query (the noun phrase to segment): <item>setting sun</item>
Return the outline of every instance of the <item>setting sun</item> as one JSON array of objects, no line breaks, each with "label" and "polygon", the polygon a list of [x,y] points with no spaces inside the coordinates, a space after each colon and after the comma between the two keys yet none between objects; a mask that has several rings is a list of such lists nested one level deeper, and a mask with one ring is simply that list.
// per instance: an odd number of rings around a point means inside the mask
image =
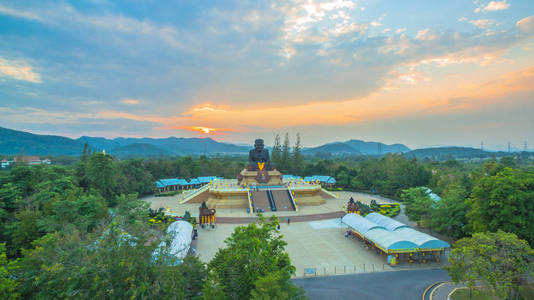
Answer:
[{"label": "setting sun", "polygon": [[210,134],[214,129],[213,128],[203,127],[193,127],[193,129],[195,129],[201,132],[206,134]]}]

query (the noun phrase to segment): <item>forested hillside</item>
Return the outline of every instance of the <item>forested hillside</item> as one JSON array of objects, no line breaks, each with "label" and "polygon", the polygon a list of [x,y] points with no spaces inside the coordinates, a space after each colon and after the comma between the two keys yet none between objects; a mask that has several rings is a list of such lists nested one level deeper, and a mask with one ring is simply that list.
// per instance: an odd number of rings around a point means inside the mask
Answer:
[{"label": "forested hillside", "polygon": [[27,155],[79,155],[83,152],[84,145],[83,143],[69,138],[59,136],[47,135],[38,135],[9,129],[0,127],[0,154],[15,155],[23,153]]}]

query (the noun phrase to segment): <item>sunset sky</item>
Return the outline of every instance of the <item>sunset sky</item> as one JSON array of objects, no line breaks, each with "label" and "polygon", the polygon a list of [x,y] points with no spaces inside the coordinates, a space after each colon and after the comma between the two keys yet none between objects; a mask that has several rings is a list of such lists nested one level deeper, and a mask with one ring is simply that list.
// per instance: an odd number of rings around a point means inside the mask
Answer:
[{"label": "sunset sky", "polygon": [[10,1],[0,1],[0,126],[25,131],[69,136],[194,137],[210,137],[222,141],[251,144],[256,137],[263,137],[270,146],[276,133],[301,133],[304,146],[315,146],[328,142],[358,139],[405,144],[412,148],[443,145],[458,145],[504,149],[508,142],[522,150],[526,140],[534,150],[534,0],[476,1],[463,0],[429,1],[366,0],[356,1],[166,1],[160,0]]}]

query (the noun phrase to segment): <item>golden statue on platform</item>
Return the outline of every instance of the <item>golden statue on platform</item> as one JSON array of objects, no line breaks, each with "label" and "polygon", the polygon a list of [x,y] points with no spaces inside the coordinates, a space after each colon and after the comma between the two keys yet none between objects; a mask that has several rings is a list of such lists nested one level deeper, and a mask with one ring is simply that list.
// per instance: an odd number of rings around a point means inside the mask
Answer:
[{"label": "golden statue on platform", "polygon": [[254,145],[254,149],[249,151],[249,161],[248,165],[237,177],[239,184],[244,185],[282,185],[282,174],[274,169],[271,163],[268,150],[264,148],[264,139],[256,139]]}]

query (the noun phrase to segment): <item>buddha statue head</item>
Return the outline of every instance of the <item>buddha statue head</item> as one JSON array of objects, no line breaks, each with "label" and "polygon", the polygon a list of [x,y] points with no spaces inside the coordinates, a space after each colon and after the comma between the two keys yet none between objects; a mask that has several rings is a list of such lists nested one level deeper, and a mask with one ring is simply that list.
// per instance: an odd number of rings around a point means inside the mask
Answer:
[{"label": "buddha statue head", "polygon": [[262,152],[264,148],[264,143],[263,139],[256,139],[254,145],[255,151],[260,152]]}]

